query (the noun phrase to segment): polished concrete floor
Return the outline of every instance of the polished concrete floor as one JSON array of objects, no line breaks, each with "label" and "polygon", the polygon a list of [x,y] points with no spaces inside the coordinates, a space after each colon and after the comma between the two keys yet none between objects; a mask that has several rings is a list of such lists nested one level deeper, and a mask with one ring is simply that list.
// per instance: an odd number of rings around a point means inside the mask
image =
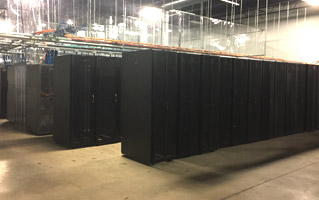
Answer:
[{"label": "polished concrete floor", "polygon": [[131,200],[154,199],[174,199],[193,200],[197,199],[250,200],[319,200],[319,132],[303,133],[245,145],[222,149],[212,153],[182,159],[167,163],[160,163],[151,167],[143,165],[123,157],[120,152],[120,144],[115,144],[103,146],[69,150],[56,145],[52,140],[51,136],[38,137],[16,131],[4,120],[0,121],[0,200],[7,200],[29,199],[34,200],[99,199]]}]

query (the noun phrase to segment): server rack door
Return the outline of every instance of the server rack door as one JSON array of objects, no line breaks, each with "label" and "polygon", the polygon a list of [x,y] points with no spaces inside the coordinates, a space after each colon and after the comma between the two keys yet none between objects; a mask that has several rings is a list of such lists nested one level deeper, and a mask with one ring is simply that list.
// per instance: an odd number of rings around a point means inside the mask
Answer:
[{"label": "server rack door", "polygon": [[92,122],[94,116],[93,113],[93,107],[94,97],[93,92],[94,68],[94,58],[87,56],[83,56],[79,58],[73,57],[73,64],[71,67],[71,105],[71,143],[72,147],[76,147],[89,146],[94,143],[94,132]]},{"label": "server rack door", "polygon": [[118,102],[119,88],[118,84],[119,76],[119,58],[96,57],[96,66],[95,89],[95,144],[106,144],[120,141],[119,130],[119,107]]},{"label": "server rack door", "polygon": [[4,68],[0,68],[0,118],[6,118],[7,116],[7,96],[8,88],[7,73],[7,69],[5,66]]},{"label": "server rack door", "polygon": [[162,51],[154,51],[153,57],[152,86],[152,145],[152,161],[153,163],[165,160],[165,143],[166,121],[166,63],[166,53]]},{"label": "server rack door", "polygon": [[27,93],[26,100],[26,112],[27,126],[27,130],[35,134],[39,133],[39,123],[41,119],[40,115],[41,105],[42,107],[40,100],[41,91],[40,84],[40,69],[39,65],[28,65],[27,67],[26,80]]},{"label": "server rack door", "polygon": [[275,83],[275,105],[274,126],[274,136],[276,137],[285,135],[285,128],[286,108],[286,78],[286,63],[278,62],[276,66]]},{"label": "server rack door", "polygon": [[200,122],[200,60],[200,56],[187,54],[180,54],[179,76],[179,119],[178,144],[177,142],[178,148],[177,152],[178,157],[184,157],[198,154],[200,149],[199,148]]},{"label": "server rack door", "polygon": [[248,142],[252,142],[260,140],[261,134],[261,120],[262,112],[261,114],[262,104],[262,76],[263,62],[261,61],[251,60],[250,62],[249,83],[249,101],[248,122]]},{"label": "server rack door", "polygon": [[53,94],[54,96],[53,89],[53,65],[40,65],[40,78],[41,80],[39,88],[40,90],[40,99],[41,103],[40,112],[39,129],[39,134],[48,134],[53,132]]},{"label": "server rack door", "polygon": [[303,64],[298,64],[297,67],[297,89],[296,94],[297,92],[296,106],[297,110],[296,111],[296,131],[300,133],[305,131],[305,127],[306,113],[305,111],[306,107],[306,103],[307,85],[307,81],[306,83],[307,77],[307,65]]},{"label": "server rack door", "polygon": [[[70,108],[71,102],[70,98],[71,94],[70,81],[71,70],[72,60],[72,56],[59,56],[54,58],[53,85],[54,83],[53,110],[53,139],[59,144],[64,145],[70,147],[71,138],[70,133]],[[79,58],[79,56],[76,57]]]},{"label": "server rack door", "polygon": [[221,83],[220,81],[221,87],[221,103],[220,108],[221,106],[220,125],[220,132],[219,136],[220,146],[222,147],[226,147],[231,145],[232,123],[232,102],[233,96],[232,98],[233,90],[233,60],[232,58],[220,57],[220,77]]},{"label": "server rack door", "polygon": [[165,160],[167,161],[171,160],[176,157],[176,149],[177,121],[177,93],[178,95],[177,88],[177,53],[170,52],[166,52],[166,106],[167,104],[166,111],[166,120],[165,143]]},{"label": "server rack door", "polygon": [[15,77],[16,97],[16,105],[15,103],[16,109],[16,114],[15,125],[18,129],[25,130],[26,126],[26,65],[24,64],[19,64],[14,67],[15,71]]},{"label": "server rack door", "polygon": [[210,152],[215,150],[218,148],[219,140],[218,136],[220,128],[219,129],[220,123],[220,74],[219,57],[211,56],[202,56],[202,67],[201,84],[202,82],[201,91],[202,95],[201,104],[201,134],[200,138],[201,146],[201,153]]},{"label": "server rack door", "polygon": [[210,106],[210,128],[209,132],[210,138],[209,136],[210,146],[210,151],[212,151],[216,150],[219,146],[220,142],[219,143],[220,124],[220,118],[221,106],[220,108],[221,102],[221,97],[220,68],[220,62],[219,57],[213,57],[213,64],[211,67],[211,96],[210,101],[211,99]]},{"label": "server rack door", "polygon": [[152,51],[136,51],[138,52],[123,53],[122,63],[120,72],[121,74],[121,90],[120,88],[121,95],[120,102],[121,100],[120,109],[121,111],[120,116],[122,143],[121,141],[122,153],[128,157],[140,162],[147,164],[152,164],[152,89],[152,75],[153,55]]},{"label": "server rack door", "polygon": [[317,97],[316,104],[316,130],[319,130],[319,68],[317,65],[316,67],[316,71],[317,77],[316,75],[317,80],[316,87],[316,93],[317,95],[316,99]]},{"label": "server rack door", "polygon": [[211,146],[210,141],[211,143],[210,134],[210,126],[211,99],[211,91],[212,83],[211,85],[212,79],[212,69],[214,64],[213,61],[213,57],[211,56],[203,56],[202,59],[202,63],[201,74],[202,72],[201,78],[202,76],[201,83],[201,96],[202,94],[201,101],[201,125],[200,146],[200,151],[201,153],[205,153],[210,152]]},{"label": "server rack door", "polygon": [[7,72],[8,87],[7,100],[7,118],[9,121],[14,123],[16,120],[16,91],[15,74],[15,70],[14,66],[9,66]]},{"label": "server rack door", "polygon": [[242,144],[247,142],[247,136],[248,114],[248,84],[249,64],[248,60],[240,59],[235,59],[233,71],[234,71],[233,94],[233,115],[232,138],[232,145],[237,145]]},{"label": "server rack door", "polygon": [[262,81],[263,79],[262,94],[262,108],[261,129],[261,139],[265,140],[273,137],[274,125],[274,92],[275,88],[274,87],[276,62],[268,62],[270,61],[264,63],[262,72],[263,74]]},{"label": "server rack door", "polygon": [[296,65],[291,63],[287,63],[287,90],[286,92],[287,96],[286,115],[286,134],[291,134],[296,133],[296,122],[297,124],[296,117],[296,90],[297,86],[296,77],[297,72],[296,71]]},{"label": "server rack door", "polygon": [[313,65],[308,65],[307,70],[307,90],[306,117],[306,129],[307,131],[311,131],[315,130],[315,126],[316,106],[316,67]]}]

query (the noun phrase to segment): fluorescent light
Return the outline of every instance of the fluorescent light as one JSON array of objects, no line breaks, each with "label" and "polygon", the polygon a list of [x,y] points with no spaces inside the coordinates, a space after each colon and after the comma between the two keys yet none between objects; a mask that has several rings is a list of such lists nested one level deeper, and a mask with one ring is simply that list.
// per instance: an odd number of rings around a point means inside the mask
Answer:
[{"label": "fluorescent light", "polygon": [[169,3],[165,4],[162,6],[163,8],[176,4],[186,1],[187,0],[179,0]]},{"label": "fluorescent light", "polygon": [[319,6],[319,0],[302,0],[308,3],[310,5],[315,6]]},{"label": "fluorescent light", "polygon": [[70,19],[68,19],[66,23],[69,25],[73,25],[73,21]]},{"label": "fluorescent light", "polygon": [[158,8],[152,7],[144,7],[139,13],[140,17],[144,19],[146,21],[153,22],[151,23],[160,22],[162,18],[162,10]]},{"label": "fluorescent light", "polygon": [[12,32],[12,31],[15,27],[15,26],[11,24],[10,20],[5,20],[7,21],[0,21],[0,33],[7,33]]},{"label": "fluorescent light", "polygon": [[232,4],[237,6],[241,5],[239,3],[228,0],[219,0],[221,1]]}]

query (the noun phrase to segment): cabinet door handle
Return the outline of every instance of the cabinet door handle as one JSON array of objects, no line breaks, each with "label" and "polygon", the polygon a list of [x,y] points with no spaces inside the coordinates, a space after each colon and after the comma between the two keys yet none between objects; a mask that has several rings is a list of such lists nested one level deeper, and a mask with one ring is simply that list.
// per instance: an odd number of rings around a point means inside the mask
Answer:
[{"label": "cabinet door handle", "polygon": [[118,94],[116,92],[114,95],[115,99],[114,97],[114,102],[117,103],[118,101]]},{"label": "cabinet door handle", "polygon": [[95,96],[96,95],[92,94],[92,103],[95,103]]}]

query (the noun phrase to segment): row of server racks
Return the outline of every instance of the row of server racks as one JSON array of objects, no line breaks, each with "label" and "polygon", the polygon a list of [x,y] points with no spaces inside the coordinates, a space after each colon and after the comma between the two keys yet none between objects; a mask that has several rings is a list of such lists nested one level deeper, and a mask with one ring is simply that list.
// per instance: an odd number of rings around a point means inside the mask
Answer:
[{"label": "row of server racks", "polygon": [[142,163],[151,164],[213,151],[219,148],[243,144],[308,131],[319,129],[319,67],[314,65],[224,57],[149,50],[123,53],[121,69],[121,114],[122,153],[126,156]]},{"label": "row of server racks", "polygon": [[28,65],[21,63],[22,64],[17,64],[7,67],[7,78],[8,88],[6,97],[8,102],[6,107],[4,108],[7,113],[7,119],[18,129],[30,132],[36,135],[52,134],[53,114],[53,105],[52,101],[53,91],[53,65],[46,65],[42,64],[34,65]]}]

